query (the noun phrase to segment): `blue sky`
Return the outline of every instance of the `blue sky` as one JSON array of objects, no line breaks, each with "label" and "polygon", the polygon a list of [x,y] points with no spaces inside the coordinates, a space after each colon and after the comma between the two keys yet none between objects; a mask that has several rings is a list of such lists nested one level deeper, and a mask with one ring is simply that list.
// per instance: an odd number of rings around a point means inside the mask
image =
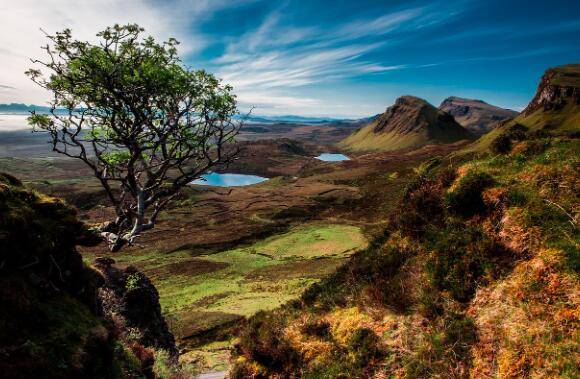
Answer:
[{"label": "blue sky", "polygon": [[[475,1],[309,1],[303,0],[271,1],[175,0],[164,2],[145,0],[117,0],[93,1],[84,5],[74,13],[67,13],[67,0],[47,0],[45,6],[50,18],[41,12],[31,18],[25,7],[39,7],[29,0],[9,0],[9,4],[0,7],[0,14],[5,10],[28,15],[25,34],[35,34],[38,27],[51,28],[71,27],[82,35],[92,35],[100,26],[116,22],[139,22],[159,38],[174,36],[183,42],[181,51],[184,62],[194,68],[204,68],[233,85],[243,110],[255,105],[255,114],[289,114],[346,117],[366,116],[381,112],[400,95],[410,94],[422,97],[437,105],[446,97],[451,95],[482,99],[491,103],[515,109],[523,108],[532,96],[542,73],[547,67],[580,61],[580,1],[521,1],[497,0]],[[35,103],[43,98],[19,79],[0,73],[0,103],[10,99]],[[75,19],[75,14],[85,14],[86,25]],[[14,41],[8,41],[8,51],[15,53]],[[25,50],[31,54],[40,55],[34,50]],[[25,40],[19,46],[33,43]],[[0,49],[0,60],[6,52]]]}]

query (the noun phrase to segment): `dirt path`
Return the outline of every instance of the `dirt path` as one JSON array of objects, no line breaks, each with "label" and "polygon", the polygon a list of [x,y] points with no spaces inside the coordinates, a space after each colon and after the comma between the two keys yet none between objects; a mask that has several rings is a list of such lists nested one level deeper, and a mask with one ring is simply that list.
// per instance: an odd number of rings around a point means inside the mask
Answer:
[{"label": "dirt path", "polygon": [[221,371],[217,372],[213,372],[201,374],[198,377],[197,375],[197,379],[224,379],[226,376],[228,372],[226,371]]}]

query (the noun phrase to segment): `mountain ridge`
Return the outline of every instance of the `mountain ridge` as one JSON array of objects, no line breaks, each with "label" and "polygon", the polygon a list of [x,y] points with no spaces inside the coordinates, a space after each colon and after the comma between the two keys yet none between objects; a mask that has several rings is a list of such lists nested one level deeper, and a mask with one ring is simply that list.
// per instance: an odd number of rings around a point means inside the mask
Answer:
[{"label": "mountain ridge", "polygon": [[354,151],[374,150],[379,151],[390,151],[411,148],[415,148],[434,143],[450,143],[472,138],[472,134],[456,122],[452,116],[436,108],[423,99],[409,95],[405,95],[398,98],[393,105],[387,108],[385,112],[377,117],[368,124],[352,134],[340,143],[343,148]]},{"label": "mountain ridge", "polygon": [[456,121],[471,132],[477,135],[485,134],[495,127],[500,122],[517,116],[518,112],[512,110],[499,107],[490,104],[482,100],[462,98],[455,96],[450,96],[441,102],[439,109],[452,115]]}]

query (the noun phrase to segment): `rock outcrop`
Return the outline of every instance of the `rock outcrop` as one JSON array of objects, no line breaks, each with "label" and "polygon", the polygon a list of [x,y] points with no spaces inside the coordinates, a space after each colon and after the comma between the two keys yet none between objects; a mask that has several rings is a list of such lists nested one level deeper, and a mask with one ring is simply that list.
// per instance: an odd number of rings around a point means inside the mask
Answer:
[{"label": "rock outcrop", "polygon": [[471,132],[477,135],[485,134],[498,125],[499,122],[516,117],[518,112],[508,109],[506,109],[491,105],[481,100],[466,99],[452,96],[444,100],[439,107],[439,109],[453,116],[457,122]]},{"label": "rock outcrop", "polygon": [[134,269],[118,270],[109,265],[99,271],[85,265],[75,246],[81,242],[85,244],[98,241],[91,238],[92,233],[77,219],[75,210],[59,199],[41,194],[27,188],[14,177],[0,173],[0,376],[10,378],[88,378],[153,377],[154,349],[161,348],[175,354],[176,349],[173,340],[161,315],[157,292],[146,277]]},{"label": "rock outcrop", "polygon": [[580,64],[570,64],[549,69],[545,73],[542,78],[534,97],[522,113],[524,117],[528,116],[538,110],[549,111],[556,111],[564,108],[567,104],[576,105],[580,105]]},{"label": "rock outcrop", "polygon": [[176,356],[177,352],[174,337],[169,330],[165,320],[162,315],[157,290],[145,275],[132,266],[122,269],[112,266],[116,262],[110,258],[97,258],[94,263],[96,270],[102,275],[103,283],[98,289],[97,300],[100,310],[104,318],[112,324],[123,334],[131,334],[130,338],[144,346],[149,346],[168,351],[171,355]]},{"label": "rock outcrop", "polygon": [[471,134],[454,120],[453,116],[436,108],[423,99],[411,96],[402,96],[396,100],[395,104],[390,107],[372,122],[354,133],[342,142],[343,147],[353,150],[378,150],[387,151],[411,148],[417,148],[428,144],[449,143],[472,138]]}]

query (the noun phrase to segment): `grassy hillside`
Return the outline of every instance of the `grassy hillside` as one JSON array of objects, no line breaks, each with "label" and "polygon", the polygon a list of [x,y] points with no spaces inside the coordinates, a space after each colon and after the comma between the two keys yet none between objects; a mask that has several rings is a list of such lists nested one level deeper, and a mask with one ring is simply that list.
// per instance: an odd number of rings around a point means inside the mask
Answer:
[{"label": "grassy hillside", "polygon": [[580,350],[579,317],[580,261],[578,224],[580,141],[564,132],[544,133],[522,132],[508,151],[452,165],[446,160],[429,162],[417,168],[417,177],[405,188],[398,214],[393,214],[384,232],[375,239],[367,250],[357,254],[333,276],[310,288],[300,299],[277,310],[262,313],[250,318],[241,335],[233,377],[288,377],[294,375],[306,378],[403,377],[410,378],[453,377],[495,377],[510,378],[533,377],[579,377],[577,358]]},{"label": "grassy hillside", "polygon": [[512,120],[507,122],[483,136],[473,144],[465,149],[465,152],[485,153],[490,147],[493,141],[500,136],[516,125],[523,125],[531,131],[540,132],[540,131],[553,132],[577,132],[580,125],[580,105],[571,103],[558,110],[547,110],[539,109],[528,115],[521,115]]},{"label": "grassy hillside", "polygon": [[352,134],[340,143],[341,146],[349,150],[356,151],[390,151],[418,147],[428,144],[429,140],[426,133],[415,133],[403,136],[393,132],[384,133],[378,134],[374,132],[377,121],[373,122],[357,131]]},{"label": "grassy hillside", "polygon": [[540,83],[536,95],[525,110],[514,119],[505,123],[483,136],[472,145],[465,149],[466,152],[484,153],[491,147],[494,140],[503,135],[509,134],[509,130],[522,126],[532,132],[541,133],[557,132],[570,133],[577,133],[580,127],[580,64],[570,64],[547,70]]}]

